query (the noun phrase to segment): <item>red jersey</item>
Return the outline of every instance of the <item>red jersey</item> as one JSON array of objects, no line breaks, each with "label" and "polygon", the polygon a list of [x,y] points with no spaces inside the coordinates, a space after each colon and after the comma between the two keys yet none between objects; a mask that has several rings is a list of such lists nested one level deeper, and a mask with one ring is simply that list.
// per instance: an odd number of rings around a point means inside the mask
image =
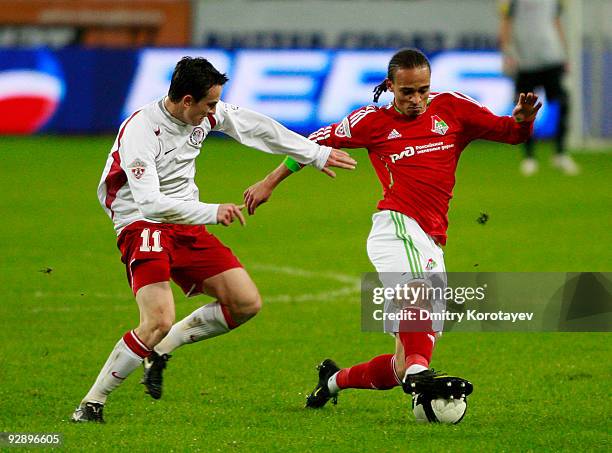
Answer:
[{"label": "red jersey", "polygon": [[377,205],[378,209],[398,211],[414,219],[428,235],[440,244],[445,245],[447,236],[449,202],[452,197],[458,160],[465,147],[473,140],[483,139],[512,144],[524,143],[531,134],[533,122],[518,123],[511,117],[501,117],[494,114],[476,101],[462,94],[454,92],[430,93],[427,110],[416,118],[409,118],[396,110],[392,104],[385,107],[367,106],[354,111],[340,122],[320,129],[310,135],[309,139],[334,148],[366,148],[372,164],[383,187],[383,198]]}]

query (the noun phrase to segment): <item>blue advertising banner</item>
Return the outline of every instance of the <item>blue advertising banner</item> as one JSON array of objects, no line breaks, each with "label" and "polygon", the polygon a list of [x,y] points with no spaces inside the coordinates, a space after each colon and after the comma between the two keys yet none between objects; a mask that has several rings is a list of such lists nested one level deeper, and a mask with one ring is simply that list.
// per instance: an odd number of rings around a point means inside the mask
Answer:
[{"label": "blue advertising banner", "polygon": [[[174,65],[184,55],[207,57],[221,72],[227,73],[230,78],[222,97],[226,101],[269,115],[297,132],[307,134],[320,127],[339,120],[356,108],[372,103],[372,88],[386,77],[386,66],[394,50],[257,50],[179,49],[91,50],[66,48],[59,50],[0,50],[0,134],[63,133],[95,133],[114,132],[125,117],[141,106],[166,94]],[[509,114],[513,106],[513,85],[510,79],[501,74],[501,55],[492,51],[449,51],[430,55],[432,70],[432,91],[459,91],[472,97],[499,115]],[[537,136],[550,136],[554,131],[556,110],[552,104],[546,104],[536,124]],[[380,106],[390,102],[392,96],[386,92],[379,101]]]}]

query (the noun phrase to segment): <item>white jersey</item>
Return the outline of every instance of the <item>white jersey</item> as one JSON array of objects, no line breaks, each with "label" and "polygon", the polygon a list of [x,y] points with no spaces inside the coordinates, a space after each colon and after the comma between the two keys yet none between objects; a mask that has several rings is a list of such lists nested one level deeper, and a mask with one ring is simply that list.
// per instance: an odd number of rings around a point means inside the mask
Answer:
[{"label": "white jersey", "polygon": [[218,102],[215,115],[209,114],[198,127],[186,124],[170,115],[161,100],[147,105],[134,113],[123,122],[108,158],[97,191],[100,203],[113,221],[117,235],[126,226],[140,219],[151,222],[181,224],[216,224],[219,204],[209,204],[199,201],[199,191],[194,181],[196,171],[195,160],[208,133],[212,131],[223,132],[245,145],[273,154],[286,154],[303,164],[311,164],[319,169],[323,168],[331,151],[331,147],[321,146],[287,129],[272,119],[261,114],[223,102]]}]

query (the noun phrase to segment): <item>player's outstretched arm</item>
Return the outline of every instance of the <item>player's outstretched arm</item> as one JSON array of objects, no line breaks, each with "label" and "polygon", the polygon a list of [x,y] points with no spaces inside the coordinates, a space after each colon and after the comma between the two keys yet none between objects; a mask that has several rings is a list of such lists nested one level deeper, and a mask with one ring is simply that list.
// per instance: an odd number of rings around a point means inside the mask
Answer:
[{"label": "player's outstretched arm", "polygon": [[517,123],[528,121],[527,122],[535,120],[538,112],[542,106],[542,103],[538,101],[538,97],[536,94],[529,92],[528,94],[520,93],[518,101],[511,114]]},{"label": "player's outstretched arm", "polygon": [[284,162],[283,162],[262,180],[257,182],[246,189],[243,194],[245,205],[249,215],[253,215],[258,206],[268,201],[274,189],[285,179],[293,173]]},{"label": "player's outstretched arm", "polygon": [[[301,169],[301,165],[290,158],[288,158],[262,180],[254,184],[245,190],[243,195],[246,208],[249,215],[253,215],[258,206],[268,201],[274,189],[285,179],[293,173]],[[325,166],[321,171],[334,179],[337,174],[329,167],[333,167],[351,170],[355,169],[356,161],[350,157],[348,153],[342,150],[332,149]]]}]

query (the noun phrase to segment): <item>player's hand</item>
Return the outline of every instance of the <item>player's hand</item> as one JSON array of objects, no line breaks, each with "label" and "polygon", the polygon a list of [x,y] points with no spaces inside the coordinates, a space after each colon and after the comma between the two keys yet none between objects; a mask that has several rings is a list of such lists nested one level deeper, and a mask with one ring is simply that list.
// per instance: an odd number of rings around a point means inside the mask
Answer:
[{"label": "player's hand", "polygon": [[322,172],[334,179],[336,175],[334,171],[328,167],[344,168],[342,169],[354,170],[357,163],[347,152],[340,150],[336,149],[332,149],[324,168],[323,167]]},{"label": "player's hand", "polygon": [[217,216],[217,222],[225,226],[229,226],[236,219],[238,219],[243,227],[246,223],[245,219],[241,211],[244,207],[244,205],[238,206],[234,204],[229,203],[227,204],[220,204],[218,209]]},{"label": "player's hand", "polygon": [[542,106],[542,103],[538,101],[538,97],[536,94],[529,92],[528,94],[520,93],[518,101],[512,112],[512,116],[513,116],[516,122],[532,121],[535,119],[538,112]]},{"label": "player's hand", "polygon": [[325,167],[320,171],[331,178],[335,178],[336,177],[336,173],[332,170],[326,167]]},{"label": "player's hand", "polygon": [[246,189],[243,194],[245,204],[247,211],[249,215],[253,215],[257,207],[262,204],[268,201],[274,189],[274,187],[265,180],[263,180],[254,184]]}]

